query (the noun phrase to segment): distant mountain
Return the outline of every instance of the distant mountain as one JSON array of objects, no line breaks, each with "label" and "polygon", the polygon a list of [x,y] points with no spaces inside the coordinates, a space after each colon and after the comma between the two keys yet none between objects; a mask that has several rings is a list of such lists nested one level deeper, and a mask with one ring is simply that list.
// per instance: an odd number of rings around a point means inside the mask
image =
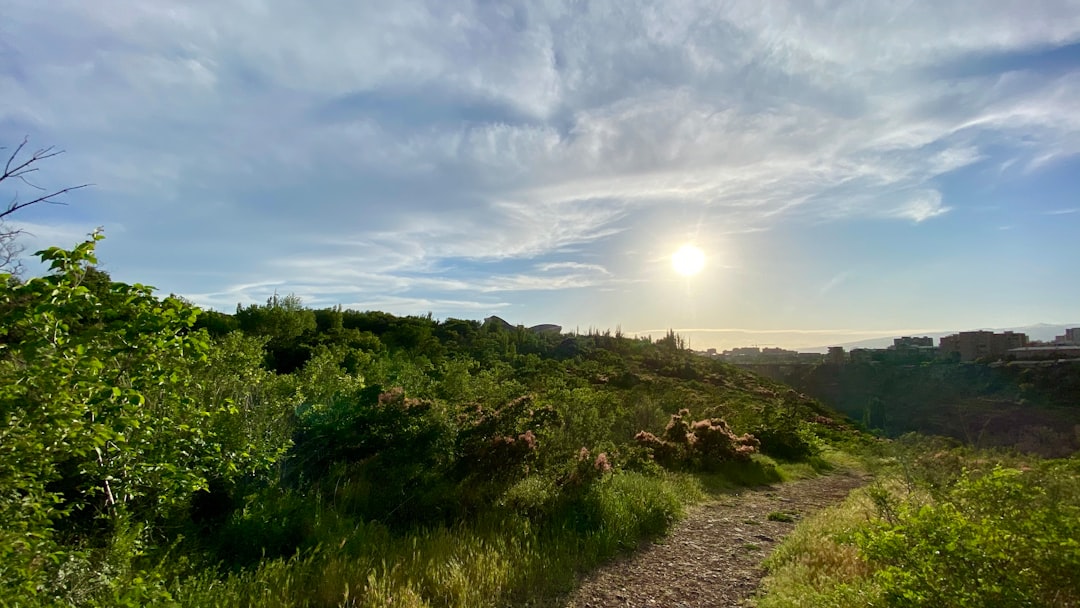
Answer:
[{"label": "distant mountain", "polygon": [[[1063,335],[1066,328],[1080,327],[1080,323],[1058,324],[1040,323],[1026,326],[1002,328],[982,328],[959,330],[954,330],[943,332],[918,334],[922,336],[929,336],[935,339],[935,345],[939,342],[940,338],[958,333],[962,331],[990,331],[999,332],[1010,331],[1027,334],[1031,340],[1052,341],[1056,336]],[[893,345],[893,339],[901,336],[892,336],[883,338],[876,338],[809,348],[799,348],[801,352],[826,352],[829,346],[841,346],[848,350],[859,348],[875,349],[884,348]]]}]

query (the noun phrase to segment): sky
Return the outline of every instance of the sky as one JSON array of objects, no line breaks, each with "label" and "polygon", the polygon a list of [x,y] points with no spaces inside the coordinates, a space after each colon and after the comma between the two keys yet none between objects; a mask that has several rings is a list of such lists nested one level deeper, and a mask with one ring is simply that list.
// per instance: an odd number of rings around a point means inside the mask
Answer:
[{"label": "sky", "polygon": [[[0,144],[64,149],[33,177],[42,188],[93,183],[63,199],[68,205],[31,207],[11,218],[29,249],[74,245],[98,225],[105,229],[98,257],[115,280],[144,283],[226,313],[277,294],[297,294],[307,305],[474,319],[497,315],[515,324],[559,323],[565,330],[680,331],[697,348],[755,345],[795,348],[922,332],[1080,322],[1080,1],[666,1],[398,2],[255,0],[0,0]],[[705,252],[704,270],[687,278],[672,270],[671,254],[689,242]],[[31,193],[4,183],[0,201]]]}]

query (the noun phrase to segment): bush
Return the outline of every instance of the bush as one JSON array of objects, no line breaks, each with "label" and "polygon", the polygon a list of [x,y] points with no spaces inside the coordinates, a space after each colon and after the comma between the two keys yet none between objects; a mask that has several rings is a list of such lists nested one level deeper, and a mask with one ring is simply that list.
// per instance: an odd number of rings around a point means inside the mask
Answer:
[{"label": "bush", "polygon": [[760,425],[753,429],[752,433],[760,442],[760,450],[762,454],[789,461],[804,461],[819,453],[815,438],[811,432],[801,430],[797,425],[774,426]]},{"label": "bush", "polygon": [[92,268],[99,233],[70,251],[52,247],[37,254],[50,265],[51,274],[19,283],[0,275],[0,307],[6,318],[0,330],[0,522],[0,581],[5,589],[36,592],[64,586],[55,564],[72,563],[113,544],[121,525],[159,527],[165,522],[184,517],[193,494],[208,488],[211,480],[232,481],[249,474],[264,472],[274,461],[281,447],[272,436],[265,442],[249,442],[248,432],[261,433],[276,424],[252,418],[247,426],[234,424],[243,415],[229,395],[212,395],[205,391],[202,363],[213,350],[204,332],[191,330],[199,311],[178,298],[157,299],[151,287],[114,282]]},{"label": "bush", "polygon": [[896,524],[873,528],[859,536],[859,543],[868,558],[882,566],[875,575],[893,606],[987,606],[1074,605],[1080,598],[1080,503],[1059,500],[1048,500],[1047,486],[1036,472],[997,467],[984,474],[966,474],[956,485],[950,500],[918,506],[909,504],[901,508]]},{"label": "bush", "polygon": [[634,438],[637,442],[651,451],[657,462],[667,467],[709,470],[729,461],[748,461],[761,444],[753,435],[747,434],[736,436],[724,420],[717,418],[706,419],[691,423],[691,413],[687,408],[672,416],[662,436],[658,437],[646,431],[639,432]]}]

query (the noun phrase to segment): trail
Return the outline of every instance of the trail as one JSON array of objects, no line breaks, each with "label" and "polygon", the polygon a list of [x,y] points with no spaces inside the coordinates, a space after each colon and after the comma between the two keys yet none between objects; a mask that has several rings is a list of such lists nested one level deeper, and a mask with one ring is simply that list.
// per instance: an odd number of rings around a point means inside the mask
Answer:
[{"label": "trail", "polygon": [[[761,563],[779,541],[792,530],[799,519],[842,500],[851,490],[867,483],[868,477],[852,472],[744,490],[695,507],[667,536],[626,557],[605,566],[585,578],[578,589],[562,604],[566,608],[600,608],[613,607],[648,608],[735,607],[748,605],[747,600],[754,595],[764,574]],[[792,513],[796,522],[770,521],[769,513]]]}]

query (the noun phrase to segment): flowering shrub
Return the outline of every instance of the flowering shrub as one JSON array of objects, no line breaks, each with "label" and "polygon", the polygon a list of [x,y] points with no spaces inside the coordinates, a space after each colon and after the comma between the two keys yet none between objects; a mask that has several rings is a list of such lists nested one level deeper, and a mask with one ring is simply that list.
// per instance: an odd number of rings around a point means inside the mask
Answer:
[{"label": "flowering shrub", "polygon": [[600,479],[614,469],[606,452],[600,452],[594,459],[587,447],[581,447],[575,465],[563,483],[564,486],[583,486]]},{"label": "flowering shrub", "polygon": [[509,402],[498,408],[486,410],[479,406],[462,416],[459,422],[461,429],[457,438],[459,458],[458,467],[462,477],[478,475],[488,479],[512,477],[527,471],[530,463],[535,457],[540,447],[540,440],[537,435],[554,419],[554,412],[549,408],[535,408],[532,396],[523,396]]},{"label": "flowering shrub", "polygon": [[634,437],[637,442],[650,450],[656,461],[665,466],[675,468],[680,467],[709,468],[723,462],[735,460],[747,460],[761,445],[757,438],[752,434],[735,435],[724,420],[710,417],[693,423],[689,409],[682,409],[678,414],[672,415],[661,438],[645,431],[640,432]]}]

